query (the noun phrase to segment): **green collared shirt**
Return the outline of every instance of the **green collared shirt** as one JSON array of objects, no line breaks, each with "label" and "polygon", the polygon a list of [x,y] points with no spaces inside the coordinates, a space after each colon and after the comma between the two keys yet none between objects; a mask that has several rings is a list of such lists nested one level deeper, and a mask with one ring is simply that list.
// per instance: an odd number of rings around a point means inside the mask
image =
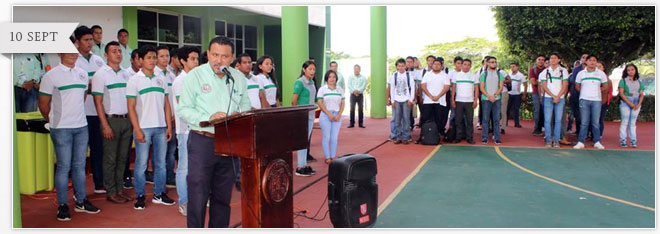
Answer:
[{"label": "green collared shirt", "polygon": [[200,122],[209,120],[211,116],[217,112],[225,112],[229,115],[235,112],[240,112],[249,111],[251,107],[249,98],[247,94],[247,78],[239,71],[233,68],[228,68],[234,79],[234,83],[231,98],[233,101],[230,102],[230,91],[232,84],[227,85],[227,76],[221,79],[217,77],[210,65],[207,63],[196,68],[190,71],[187,76],[182,88],[177,107],[177,113],[182,120],[188,124],[191,130],[203,131],[207,132],[214,133],[214,127],[200,127]]},{"label": "green collared shirt", "polygon": [[356,76],[353,74],[349,76],[348,80],[348,91],[352,93],[356,89],[360,94],[363,93],[366,87],[367,82],[367,78],[361,75]]}]

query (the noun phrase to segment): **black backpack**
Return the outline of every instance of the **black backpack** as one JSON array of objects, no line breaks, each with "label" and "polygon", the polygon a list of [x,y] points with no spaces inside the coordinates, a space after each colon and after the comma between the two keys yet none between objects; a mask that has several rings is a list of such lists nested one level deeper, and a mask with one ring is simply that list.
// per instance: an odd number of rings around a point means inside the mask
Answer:
[{"label": "black backpack", "polygon": [[427,121],[421,125],[423,126],[422,127],[420,135],[421,144],[426,145],[436,145],[440,143],[440,137],[439,139],[438,129],[434,121]]},{"label": "black backpack", "polygon": [[[407,84],[409,93],[411,92],[410,80],[410,76],[408,71],[406,71],[407,80]],[[398,72],[395,72],[394,75],[394,80],[395,86],[397,82]]]}]

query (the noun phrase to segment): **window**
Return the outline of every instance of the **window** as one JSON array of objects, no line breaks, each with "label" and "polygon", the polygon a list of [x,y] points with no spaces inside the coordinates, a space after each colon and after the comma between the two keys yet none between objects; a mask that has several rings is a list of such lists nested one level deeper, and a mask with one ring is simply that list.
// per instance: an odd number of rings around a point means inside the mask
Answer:
[{"label": "window", "polygon": [[216,36],[225,36],[232,39],[235,46],[235,56],[236,56],[242,53],[246,53],[250,55],[254,62],[257,58],[257,27],[253,26],[227,23],[223,21],[215,21],[215,32]]},{"label": "window", "polygon": [[157,10],[145,9],[138,9],[138,47],[145,45],[151,45],[155,46],[164,45],[170,48],[177,48],[186,45],[201,47],[201,18],[197,17],[174,13]]}]

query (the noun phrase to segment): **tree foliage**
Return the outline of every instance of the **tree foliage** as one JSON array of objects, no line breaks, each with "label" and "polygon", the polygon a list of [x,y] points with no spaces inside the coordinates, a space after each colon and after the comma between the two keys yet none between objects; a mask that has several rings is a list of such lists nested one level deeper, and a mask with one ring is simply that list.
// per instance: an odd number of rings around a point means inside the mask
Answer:
[{"label": "tree foliage", "polygon": [[653,6],[553,6],[549,7],[533,6],[498,6],[493,8],[499,37],[506,51],[530,64],[538,54],[546,55],[552,52],[558,52],[564,59],[564,64],[570,64],[584,53],[590,53],[596,55],[604,63],[608,74],[616,67],[645,55],[654,53],[655,19],[655,10]]}]

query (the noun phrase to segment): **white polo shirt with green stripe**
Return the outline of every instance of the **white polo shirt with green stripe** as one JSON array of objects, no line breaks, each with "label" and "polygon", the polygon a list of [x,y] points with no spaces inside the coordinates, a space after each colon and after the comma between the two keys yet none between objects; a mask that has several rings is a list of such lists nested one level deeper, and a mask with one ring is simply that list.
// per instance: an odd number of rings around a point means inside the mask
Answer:
[{"label": "white polo shirt with green stripe", "polygon": [[479,81],[476,74],[470,73],[460,72],[456,72],[453,77],[452,83],[456,85],[456,95],[455,102],[474,102],[474,93],[475,89],[478,89]]},{"label": "white polo shirt with green stripe", "polygon": [[[561,66],[557,66],[554,70],[551,66],[542,71],[539,75],[539,80],[543,83],[547,83],[548,88],[553,95],[558,95],[561,90],[563,85],[563,81],[568,81],[569,74],[567,70]],[[544,97],[551,98],[553,97],[545,91]],[[559,99],[564,99],[563,94]]]},{"label": "white polo shirt with green stripe", "polygon": [[[172,90],[171,90],[173,83],[177,76],[176,74],[172,72],[166,67],[165,69],[161,69],[157,66],[155,66],[154,71],[157,75],[163,76],[163,77],[167,84],[166,93],[172,93]],[[171,96],[169,100],[170,103],[174,102],[176,97],[172,96]],[[171,116],[174,116],[173,112]]]},{"label": "white polo shirt with green stripe", "polygon": [[277,87],[273,81],[270,76],[267,76],[263,74],[260,74],[256,76],[257,80],[263,88],[265,93],[266,99],[270,106],[271,105],[275,105],[277,101]]},{"label": "white polo shirt with green stripe", "polygon": [[165,127],[167,126],[165,118],[165,99],[168,95],[167,90],[167,84],[163,77],[155,74],[149,77],[144,74],[142,70],[141,70],[128,80],[126,90],[126,98],[131,98],[136,99],[136,111],[140,127],[143,129],[148,128]]},{"label": "white polo shirt with green stripe", "polygon": [[[79,54],[78,58],[75,64],[76,67],[81,69],[87,72],[87,74],[90,79],[90,85],[91,83],[91,78],[94,76],[95,72],[105,65],[105,63],[102,58],[90,52],[89,57],[85,57],[81,54]],[[84,111],[87,116],[97,116],[97,112],[90,92],[85,101],[84,107]]]},{"label": "white polo shirt with green stripe", "polygon": [[180,74],[176,78],[173,83],[172,88],[172,92],[170,96],[173,96],[174,101],[170,103],[172,112],[173,112],[175,117],[176,127],[175,125],[176,134],[189,134],[188,124],[182,121],[177,111],[178,103],[177,99],[181,98],[180,97],[185,78],[189,74],[185,70],[181,70]]},{"label": "white polo shirt with green stripe", "polygon": [[578,73],[576,77],[576,83],[581,85],[580,94],[580,100],[597,101],[602,101],[601,96],[601,85],[607,83],[607,78],[606,74],[602,71],[596,68],[592,71],[588,71],[588,67]]},{"label": "white polo shirt with green stripe", "polygon": [[92,95],[100,96],[104,97],[102,101],[105,113],[111,115],[124,115],[128,113],[126,97],[126,86],[131,74],[126,70],[115,70],[106,64],[93,75],[92,80]]},{"label": "white polo shirt with green stripe", "polygon": [[51,96],[51,109],[49,114],[50,128],[56,129],[67,128],[78,128],[87,126],[87,121],[84,112],[84,105],[87,89],[89,82],[89,78],[84,70],[76,67],[72,68],[60,64],[52,69],[43,76],[40,86],[39,95]]},{"label": "white polo shirt with green stripe", "polygon": [[317,95],[316,100],[323,100],[323,103],[328,111],[339,111],[341,106],[341,104],[344,100],[345,98],[343,89],[339,87],[335,87],[335,89],[330,89],[326,84],[320,88]]},{"label": "white polo shirt with green stripe", "polygon": [[249,77],[246,79],[247,87],[247,93],[250,100],[251,106],[252,108],[257,109],[261,109],[261,103],[259,95],[260,91],[264,91],[264,88],[254,75],[250,74],[249,73]]}]

